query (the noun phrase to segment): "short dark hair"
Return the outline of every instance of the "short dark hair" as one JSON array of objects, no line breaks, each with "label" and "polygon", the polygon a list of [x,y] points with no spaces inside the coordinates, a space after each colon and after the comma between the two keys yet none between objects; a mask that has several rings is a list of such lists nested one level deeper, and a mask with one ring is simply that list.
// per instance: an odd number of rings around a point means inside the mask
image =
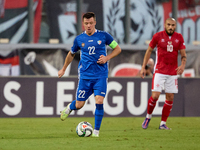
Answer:
[{"label": "short dark hair", "polygon": [[89,19],[93,17],[95,21],[96,19],[96,17],[94,13],[92,12],[88,12],[84,14],[82,19],[87,18],[85,19]]}]

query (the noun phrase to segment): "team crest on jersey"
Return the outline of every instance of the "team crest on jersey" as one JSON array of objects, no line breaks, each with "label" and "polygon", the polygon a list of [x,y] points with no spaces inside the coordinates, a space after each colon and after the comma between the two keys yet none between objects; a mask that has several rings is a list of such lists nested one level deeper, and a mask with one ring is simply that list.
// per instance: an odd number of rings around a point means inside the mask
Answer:
[{"label": "team crest on jersey", "polygon": [[172,43],[172,41],[168,41],[168,44],[171,45]]},{"label": "team crest on jersey", "polygon": [[82,43],[81,46],[84,47],[85,45],[85,43]]},{"label": "team crest on jersey", "polygon": [[102,42],[103,41],[99,40],[96,42],[100,45]]}]

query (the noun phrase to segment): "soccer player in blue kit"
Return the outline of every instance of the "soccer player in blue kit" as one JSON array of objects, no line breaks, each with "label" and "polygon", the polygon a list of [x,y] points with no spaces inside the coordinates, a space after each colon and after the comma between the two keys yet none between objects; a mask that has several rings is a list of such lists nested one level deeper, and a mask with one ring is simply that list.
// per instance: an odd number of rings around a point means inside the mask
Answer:
[{"label": "soccer player in blue kit", "polygon": [[[71,49],[68,53],[66,57],[65,62],[62,69],[58,73],[59,78],[63,76],[67,67],[72,61],[76,53],[79,49],[81,51],[80,56],[80,61],[78,66],[79,80],[77,89],[76,94],[76,100],[75,100],[68,104],[66,108],[62,111],[60,117],[63,122],[66,119],[72,110],[76,110],[81,109],[84,105],[89,96],[94,93],[96,106],[95,113],[95,123],[94,130],[92,136],[95,137],[99,137],[99,132],[104,113],[103,102],[106,95],[107,87],[108,69],[108,65],[107,61],[121,53],[121,49],[117,42],[113,38],[111,35],[104,31],[97,30],[95,27],[96,23],[96,18],[94,12],[88,12],[83,15],[82,19],[85,30],[86,31],[79,35],[75,39],[73,45]],[[108,45],[114,50],[109,54],[107,55],[106,45]]]}]

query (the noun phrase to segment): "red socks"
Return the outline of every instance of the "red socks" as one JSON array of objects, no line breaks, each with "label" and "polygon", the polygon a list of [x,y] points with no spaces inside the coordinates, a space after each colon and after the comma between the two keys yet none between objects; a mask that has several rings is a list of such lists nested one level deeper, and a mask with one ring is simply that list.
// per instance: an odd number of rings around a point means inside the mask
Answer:
[{"label": "red socks", "polygon": [[153,111],[156,105],[156,103],[158,99],[156,100],[154,100],[151,96],[148,101],[147,114],[152,114]]},{"label": "red socks", "polygon": [[[165,103],[163,107],[161,121],[162,121],[166,122],[169,115],[172,109],[173,103],[173,101],[171,101],[165,100]],[[156,105],[157,100],[154,100],[151,96],[148,101],[147,114],[150,114],[151,115]]]},{"label": "red socks", "polygon": [[162,121],[166,122],[169,115],[172,109],[173,103],[173,101],[171,101],[165,100],[165,103],[163,107],[161,121]]}]

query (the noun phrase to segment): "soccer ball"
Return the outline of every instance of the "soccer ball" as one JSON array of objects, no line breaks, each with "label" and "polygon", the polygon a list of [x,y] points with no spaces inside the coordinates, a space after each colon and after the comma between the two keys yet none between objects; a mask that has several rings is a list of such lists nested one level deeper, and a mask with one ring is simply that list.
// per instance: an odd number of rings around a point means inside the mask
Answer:
[{"label": "soccer ball", "polygon": [[79,123],[76,128],[76,132],[79,137],[90,137],[88,136],[92,135],[93,131],[93,127],[92,126],[89,122],[83,121]]}]

